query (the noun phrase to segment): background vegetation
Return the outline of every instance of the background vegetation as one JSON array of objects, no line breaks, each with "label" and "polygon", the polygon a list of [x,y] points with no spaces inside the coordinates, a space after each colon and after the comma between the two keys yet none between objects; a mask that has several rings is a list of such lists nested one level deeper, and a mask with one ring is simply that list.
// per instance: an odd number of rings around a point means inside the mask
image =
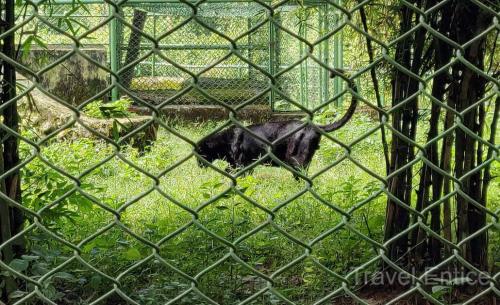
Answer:
[{"label": "background vegetation", "polygon": [[[314,304],[345,284],[366,300],[373,291],[360,279],[352,276],[345,280],[340,278],[360,267],[369,274],[382,270],[395,272],[381,260],[378,246],[414,225],[424,224],[454,244],[462,242],[464,258],[483,271],[498,275],[500,264],[500,241],[498,226],[500,206],[500,181],[487,178],[485,167],[481,163],[493,150],[481,145],[477,138],[497,143],[498,93],[490,81],[466,88],[468,74],[476,81],[482,77],[457,59],[446,41],[421,27],[420,10],[429,10],[438,1],[412,1],[413,5],[372,1],[367,7],[367,21],[354,1],[346,1],[343,6],[354,10],[349,25],[343,29],[346,65],[357,77],[363,102],[353,119],[347,126],[331,135],[349,147],[347,159],[344,147],[324,137],[308,173],[314,184],[309,190],[306,182],[294,180],[292,174],[282,168],[258,167],[251,173],[239,176],[234,190],[230,179],[211,169],[198,167],[190,144],[176,135],[180,134],[195,142],[212,132],[225,122],[191,122],[161,118],[170,129],[159,128],[157,141],[143,154],[126,145],[119,148],[96,138],[61,139],[57,130],[48,137],[29,119],[37,110],[33,100],[11,101],[16,95],[15,86],[2,87],[3,143],[2,209],[2,260],[12,269],[44,284],[39,287],[3,267],[0,285],[2,298],[15,302],[36,291],[57,304],[87,304],[100,300],[105,304],[123,304],[125,295],[139,304],[210,304],[209,300],[191,290],[196,289],[220,304],[238,304],[267,287],[265,277],[274,276],[273,291],[264,292],[251,304]],[[456,40],[478,47],[480,55],[467,53],[462,55],[493,77],[498,77],[498,53],[495,48],[498,31],[494,30],[469,43],[472,37],[490,24],[468,23],[467,9],[477,11],[478,5],[466,4],[462,12],[456,0],[428,12],[426,22]],[[417,274],[449,257],[451,249],[421,227],[388,244],[387,256],[400,268]],[[457,188],[448,180],[437,187],[437,171],[419,158],[423,154],[443,168],[449,160],[447,171],[457,178],[478,167],[480,183],[491,182],[482,194],[473,193],[475,184],[464,184],[462,191],[480,201],[492,213],[485,215],[457,194],[437,209],[428,208],[433,200],[442,198]],[[445,304],[458,303],[478,294],[484,287],[469,291],[461,288],[467,279],[458,277],[423,288],[430,296]],[[29,31],[14,38],[12,34],[2,36],[2,53],[11,58],[18,58],[14,51],[28,53],[33,43],[43,47],[46,42],[37,35],[44,32]],[[127,115],[128,99],[122,99],[114,104],[95,102],[88,104],[84,112],[93,117],[110,118]],[[70,11],[50,21],[73,35],[81,34],[87,27],[74,20]],[[471,247],[464,239],[475,233],[475,229],[463,228],[464,221],[470,220],[480,227],[489,226],[487,239]],[[450,109],[463,111],[468,107],[473,110],[461,123],[472,132],[467,134],[459,130],[450,131]],[[317,111],[316,122],[331,122],[343,109],[331,106]],[[382,61],[371,71],[366,66],[385,51],[405,68],[396,69],[394,63]],[[16,84],[13,66],[3,59],[2,79],[8,84]],[[323,301],[336,304],[356,302],[343,290]],[[23,244],[12,248],[4,242],[23,230]],[[408,287],[392,287],[396,295],[378,296],[373,302],[387,302]],[[13,199],[41,216],[25,215],[12,204]],[[422,219],[396,203],[395,197],[419,212],[426,210]],[[442,269],[467,271],[456,258]],[[500,175],[499,164],[495,159],[488,170],[491,178]],[[299,18],[316,14],[299,6],[296,13]],[[423,87],[408,71],[423,78],[433,76]],[[455,62],[441,75],[433,75],[449,61]],[[372,49],[360,31],[361,27],[370,33]],[[457,27],[443,19],[453,13]],[[459,154],[470,157],[468,164],[460,164]],[[391,46],[386,50],[374,40],[386,41]],[[462,100],[457,92],[467,92],[472,98]],[[296,56],[300,43],[287,49]],[[227,166],[223,160],[214,164],[221,170]],[[38,304],[42,301],[34,297],[24,303]],[[476,258],[484,249],[487,262]],[[412,303],[424,304],[420,297],[414,296]],[[108,294],[119,279],[119,289]],[[313,27],[306,17],[303,26]],[[5,218],[12,220],[13,225],[5,225]],[[78,4],[76,10],[89,11]],[[447,133],[439,141],[432,138]],[[180,86],[166,79],[169,86]],[[380,129],[380,121],[388,122]]]}]

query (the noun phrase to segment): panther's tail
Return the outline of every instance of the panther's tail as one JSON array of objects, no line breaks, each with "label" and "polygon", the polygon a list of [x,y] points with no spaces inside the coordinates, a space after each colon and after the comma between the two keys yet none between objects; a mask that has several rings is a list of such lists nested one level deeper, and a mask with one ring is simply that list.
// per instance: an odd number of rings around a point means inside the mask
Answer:
[{"label": "panther's tail", "polygon": [[[332,123],[325,125],[319,125],[318,127],[322,129],[326,132],[330,132],[338,129],[345,125],[351,118],[354,113],[358,103],[357,97],[354,95],[352,95],[351,103],[347,111],[342,118]],[[342,77],[345,79],[345,72],[339,69],[331,70],[330,77],[333,78],[336,76]],[[349,79],[349,87],[356,93],[358,92],[357,88],[353,81]]]}]

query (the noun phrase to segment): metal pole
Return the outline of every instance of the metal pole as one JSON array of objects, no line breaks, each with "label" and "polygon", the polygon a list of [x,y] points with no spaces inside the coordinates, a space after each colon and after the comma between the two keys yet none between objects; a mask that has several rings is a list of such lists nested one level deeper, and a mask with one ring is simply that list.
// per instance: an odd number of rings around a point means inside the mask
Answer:
[{"label": "metal pole", "polygon": [[[159,44],[157,49],[166,50],[227,50],[230,48],[226,45],[201,45],[179,44]],[[238,45],[238,49],[247,50],[251,49],[254,50],[268,50],[269,46],[267,45],[256,45],[252,46],[246,45]],[[147,43],[144,43],[139,46],[139,49],[144,50],[150,50],[151,46]]]},{"label": "metal pole", "polygon": [[[140,6],[145,3],[171,3],[178,4],[180,0],[146,0],[148,1],[142,0],[126,0],[127,5],[134,6]],[[207,3],[244,3],[248,2],[248,0],[206,0]],[[51,1],[51,5],[55,5],[74,4],[76,0],[57,0]],[[104,4],[104,0],[78,0],[83,4]],[[47,0],[35,0],[33,1],[29,1],[37,5]],[[195,3],[198,1],[188,1],[191,3]]]},{"label": "metal pole", "polygon": [[[119,68],[119,56],[118,51],[119,53],[118,38],[118,23],[115,17],[110,21],[109,32],[110,32],[109,39],[110,65],[111,70],[117,75],[117,72]],[[118,80],[116,76],[112,75],[111,78],[111,82],[114,86],[111,93],[111,97],[112,101],[118,100],[119,96],[119,91],[117,86]],[[109,4],[109,11],[111,16],[116,16],[118,13],[117,9],[113,6]]]},{"label": "metal pole", "polygon": [[[308,63],[309,59],[306,59],[304,62],[305,73],[304,92],[304,98],[305,102],[309,107],[309,70]],[[307,40],[308,33],[307,20],[305,20],[304,31],[304,35],[303,37]]]},{"label": "metal pole", "polygon": [[[323,86],[321,87],[322,91],[322,96],[321,101],[322,103],[327,101],[329,97],[329,73],[326,69],[322,69],[323,73],[322,74]],[[326,33],[329,29],[328,4],[324,4],[321,10],[323,17],[321,18],[323,21],[323,27],[320,28],[321,33]],[[324,41],[322,46],[323,62],[327,65],[329,65],[330,59],[329,43],[329,39]]]},{"label": "metal pole", "polygon": [[[268,12],[268,17],[270,22],[269,31],[269,37],[270,41],[269,46],[269,68],[270,74],[274,76],[275,72],[275,62],[276,60],[275,55],[276,57],[275,47],[276,39],[275,26],[272,20],[273,20],[274,16],[269,13],[271,12]],[[269,98],[269,102],[272,110],[274,110],[275,96],[275,92],[272,88],[270,94]]]},{"label": "metal pole", "polygon": [[[343,68],[343,33],[341,32],[334,35],[334,68]],[[334,82],[334,94],[336,95],[341,92],[343,87],[343,83],[341,79],[337,77]],[[337,26],[340,21],[338,12],[335,12],[335,25]],[[335,106],[340,106],[343,102],[343,97],[342,97],[335,101]],[[337,5],[342,5],[342,0],[335,0]]]},{"label": "metal pole", "polygon": [[[307,63],[301,62],[300,65],[300,100],[301,104],[307,107],[308,107],[308,105],[306,97],[306,91],[307,71],[305,67]],[[304,37],[305,37],[305,28],[301,22],[299,24],[299,36]],[[300,42],[299,45],[299,57],[302,58],[304,54],[304,43]]]},{"label": "metal pole", "polygon": [[[323,72],[320,66],[318,67],[319,77],[319,94],[320,98],[319,101],[323,102],[325,97],[323,89],[325,85],[324,77],[323,76]],[[324,26],[324,15],[323,6],[321,6],[318,11],[318,28],[319,36],[321,36],[323,32]],[[319,55],[319,59],[321,62],[325,62],[325,56],[327,56],[324,52],[324,48],[322,47],[324,43],[322,43],[320,47]]]},{"label": "metal pole", "polygon": [[[153,37],[158,37],[156,36],[157,30],[157,21],[158,15],[154,14],[153,17]],[[156,58],[156,54],[152,54],[152,63],[151,76],[154,77],[155,75]]]},{"label": "metal pole", "polygon": [[[253,63],[253,59],[252,44],[252,34],[248,34],[250,35],[247,35],[247,45],[251,47],[248,48],[248,57],[249,61]],[[249,63],[248,65],[248,79],[253,79],[252,71],[252,67]],[[247,31],[249,31],[251,29],[252,25],[251,17],[248,17],[247,20]],[[247,3],[247,7],[249,7],[249,5],[251,4]]]}]

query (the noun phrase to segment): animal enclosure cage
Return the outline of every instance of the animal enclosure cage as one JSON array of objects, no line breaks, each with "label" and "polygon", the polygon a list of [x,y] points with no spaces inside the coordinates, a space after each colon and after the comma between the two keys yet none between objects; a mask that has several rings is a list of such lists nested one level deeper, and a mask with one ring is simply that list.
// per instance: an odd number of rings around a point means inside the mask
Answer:
[{"label": "animal enclosure cage", "polygon": [[[492,178],[500,175],[498,121],[500,110],[497,38],[500,15],[491,1],[468,0],[390,1],[326,1],[136,0],[4,0],[0,2],[0,217],[0,304],[114,305],[119,304],[218,305],[427,304],[496,305],[500,294],[500,184]],[[272,105],[275,110],[302,109],[308,115],[278,140],[263,139],[236,114],[246,104]],[[225,168],[226,160],[209,160],[200,151],[200,142],[221,131],[234,131],[233,143],[221,141],[224,150],[233,150],[243,134],[265,146],[265,152],[243,168]],[[292,138],[308,143],[307,129],[316,129],[323,137],[309,169],[291,167],[277,158],[279,142]],[[222,106],[226,111],[222,120],[197,121],[171,120],[160,113],[164,106],[188,103]],[[127,117],[92,117],[87,107],[97,99],[118,99],[126,94],[151,111],[151,116],[127,112]],[[330,125],[348,121],[340,130],[327,133],[319,124],[335,121],[322,110],[339,101],[342,94],[359,98],[349,106],[355,115]],[[139,153],[128,140],[151,129],[156,141]],[[334,67],[342,67],[342,32],[352,41],[344,56],[353,69],[345,76]],[[73,78],[71,97],[55,82]],[[391,85],[376,87],[386,71]],[[137,123],[118,131],[119,121]],[[282,168],[262,166],[271,159]],[[363,81],[365,90],[356,90],[356,82]],[[385,105],[381,99],[387,91],[391,97]],[[368,107],[377,113],[373,118],[365,112]],[[340,76],[331,81],[328,71]],[[93,85],[82,86],[90,78]],[[266,126],[286,126],[274,122]]]},{"label": "animal enclosure cage", "polygon": [[[222,102],[230,105],[249,104],[269,105],[275,110],[293,110],[299,109],[282,96],[287,96],[305,107],[314,107],[326,102],[342,90],[341,79],[330,80],[327,70],[306,55],[308,46],[305,41],[313,41],[336,28],[340,20],[340,12],[332,3],[322,0],[291,2],[278,7],[273,15],[274,23],[259,24],[269,18],[269,13],[264,6],[252,1],[240,0],[229,1],[211,0],[203,3],[197,7],[196,20],[192,19],[193,10],[188,4],[176,1],[127,1],[117,9],[100,1],[82,0],[87,9],[73,7],[70,0],[42,4],[37,13],[46,16],[64,30],[69,27],[76,32],[82,33],[103,21],[115,10],[123,19],[111,21],[80,41],[83,49],[86,45],[104,47],[107,57],[105,64],[119,75],[121,85],[130,90],[137,97],[155,105],[218,105]],[[325,65],[343,67],[342,33],[338,32],[320,43],[314,50],[314,55]],[[34,25],[42,28],[40,38],[55,48],[73,43],[70,39],[40,22]],[[115,87],[111,95],[112,100],[118,99],[124,92]],[[274,85],[264,73],[275,74]],[[231,48],[236,48],[240,56],[229,55]],[[193,75],[197,75],[197,85],[189,89],[194,80]],[[208,29],[202,24],[209,24],[212,28]],[[201,93],[196,86],[206,91]],[[340,104],[341,97],[334,102]],[[71,21],[65,20],[70,15]]]}]

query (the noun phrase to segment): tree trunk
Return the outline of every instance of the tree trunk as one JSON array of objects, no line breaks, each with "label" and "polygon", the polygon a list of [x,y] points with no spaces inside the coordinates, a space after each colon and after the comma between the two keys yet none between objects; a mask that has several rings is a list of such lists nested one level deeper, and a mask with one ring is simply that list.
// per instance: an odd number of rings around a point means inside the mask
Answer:
[{"label": "tree trunk", "polygon": [[[139,58],[142,36],[141,32],[134,29],[131,29],[126,55],[125,59],[124,66],[129,64],[133,62]],[[143,30],[146,21],[147,13],[146,11],[140,10],[135,9],[134,12],[132,24],[141,31]],[[129,90],[131,83],[132,79],[134,75],[134,69],[136,65],[135,64],[123,71],[120,75],[121,81],[121,85]]]},{"label": "tree trunk", "polygon": [[[442,192],[443,176],[428,165],[424,164],[421,171],[419,185],[417,193],[417,207],[425,207],[440,200]],[[430,162],[436,166],[440,165],[438,147],[438,143],[431,141],[439,135],[439,121],[441,114],[441,107],[436,101],[432,101],[429,131],[427,137],[427,143],[431,143],[426,148],[424,155]],[[416,244],[418,245],[428,238],[427,247],[419,246],[416,250],[417,261],[421,260],[425,257],[429,257],[430,261],[425,263],[422,267],[429,266],[433,266],[439,263],[441,259],[441,244],[438,239],[429,236],[423,229],[419,229],[419,237]],[[434,53],[434,57],[433,70],[438,70],[450,62],[452,55],[452,48],[446,43],[440,39],[434,37],[432,46]],[[449,3],[439,11],[433,20],[439,20],[439,22],[433,22],[433,27],[441,33],[449,33],[451,25],[451,21],[453,6]],[[449,75],[445,73],[440,73],[434,77],[432,85],[432,97],[438,101],[444,102],[445,98],[446,88],[449,83]],[[431,209],[430,229],[440,235],[441,227],[440,219],[442,210],[438,206]],[[432,193],[432,200],[429,198]]]},{"label": "tree trunk", "polygon": [[[472,174],[469,173],[482,163],[482,147],[475,137],[481,137],[484,124],[484,105],[472,108],[464,114],[462,124],[474,134],[474,137],[465,132],[463,128],[458,128],[456,132],[455,153],[455,176],[463,181],[459,191],[466,195],[457,194],[458,225],[457,230],[457,240],[460,241],[475,233],[486,225],[486,214],[475,205],[486,205],[481,200],[483,169]],[[463,111],[484,97],[486,80],[481,76],[461,63],[454,65],[453,72],[455,77],[450,96],[459,112]],[[455,12],[456,23],[454,27],[455,31],[453,39],[460,44],[468,42],[479,35],[491,24],[492,15],[473,4],[466,2],[461,2],[456,5]],[[487,233],[484,232],[471,240],[463,244],[462,255],[477,268],[487,271]],[[463,58],[479,69],[484,71],[484,62],[486,50],[485,45],[486,40],[484,36],[470,44],[463,54]],[[477,16],[471,20],[470,16]]]},{"label": "tree trunk", "polygon": [[[398,200],[389,198],[387,203],[385,233],[384,240],[387,241],[408,228],[410,217],[408,210],[400,204],[411,206],[412,181],[413,171],[411,166],[403,169],[408,163],[414,159],[414,146],[393,131],[392,137],[390,173],[399,172],[389,180],[389,190]],[[415,96],[408,101],[410,97],[418,91],[418,82],[400,70],[396,70],[392,85],[393,89],[392,106],[397,106],[404,101],[404,105],[393,113],[392,127],[409,139],[415,140],[418,112],[418,100]],[[415,73],[419,73],[425,35],[420,29],[413,38],[412,34],[399,41],[396,48],[396,62]],[[404,234],[388,245],[389,252],[388,257],[394,261],[399,261],[401,265],[407,264],[409,260],[401,258],[407,253],[409,244],[409,234]],[[414,21],[414,12],[406,6],[400,6],[400,34],[402,35],[415,26]],[[421,7],[421,2],[417,1],[417,7]],[[414,50],[413,54],[408,50]]]},{"label": "tree trunk", "polygon": [[[8,201],[4,198],[0,200],[0,228],[2,231],[0,235],[0,245],[9,240],[8,246],[4,247],[0,257],[4,262],[8,263],[14,258],[18,257],[24,253],[24,243],[22,239],[18,238],[13,241],[9,239],[19,233],[23,229],[24,218],[22,213],[19,209],[11,207]],[[1,64],[2,81],[1,86],[1,104],[5,107],[2,113],[3,124],[15,132],[19,132],[19,120],[16,101],[11,101],[16,95],[16,77],[14,67],[6,61],[2,61]],[[0,161],[2,161],[0,168],[2,174],[11,170],[19,164],[19,153],[18,148],[19,140],[13,135],[3,130],[0,134],[2,140]],[[11,200],[21,203],[20,179],[18,170],[14,170],[0,181],[0,191]],[[2,27],[0,33],[7,31],[13,27],[15,23],[15,12],[14,10],[15,0],[5,0],[5,6],[0,7]],[[14,32],[4,37],[2,44],[2,52],[11,59],[15,59],[15,51]],[[15,282],[7,280],[6,286],[0,288],[0,295],[2,300],[5,300],[8,294],[15,289]]]},{"label": "tree trunk", "polygon": [[[461,126],[452,134],[444,136],[440,154],[437,141],[431,141],[439,136],[441,105],[434,102],[431,107],[430,128],[426,138],[428,143],[423,152],[428,161],[449,174],[452,167],[452,156],[454,155],[454,176],[461,180],[460,193],[456,196],[457,206],[457,241],[463,240],[483,229],[486,224],[486,215],[481,206],[486,206],[486,182],[490,179],[488,169],[473,171],[484,162],[483,142],[476,140],[483,137],[483,128],[486,115],[484,103],[469,109],[473,105],[483,98],[487,81],[480,75],[457,60],[452,66],[452,79],[443,70],[433,78],[432,97],[443,102],[448,98],[447,105],[462,112]],[[389,192],[398,199],[388,198],[386,214],[385,242],[409,228],[410,214],[405,207],[411,205],[412,177],[412,167],[406,165],[414,159],[414,148],[410,141],[415,139],[417,124],[417,97],[411,97],[418,91],[418,82],[403,72],[396,70],[393,80],[393,107],[405,103],[393,113],[392,128],[410,140],[404,139],[394,131],[392,135],[390,169],[392,176],[388,183]],[[426,21],[435,29],[461,45],[469,43],[463,54],[458,54],[478,69],[484,71],[485,48],[486,35],[480,36],[492,22],[492,14],[470,2],[453,1],[426,15]],[[395,59],[402,66],[418,75],[439,70],[452,60],[452,48],[444,41],[420,28],[413,35],[406,34],[417,25],[420,16],[403,4],[400,8],[400,35],[407,35],[397,43]],[[388,257],[404,266],[413,265],[418,268],[437,265],[441,260],[442,246],[438,239],[432,237],[422,228],[410,234],[402,234],[388,245]],[[421,169],[415,209],[421,211],[438,201],[450,192],[450,180],[425,163]],[[430,209],[430,217],[426,214],[421,221],[429,225],[433,231],[452,241],[450,198],[443,200],[443,216],[439,205]],[[487,233],[483,232],[463,245],[463,257],[482,270],[487,269]],[[448,110],[444,124],[445,130],[450,129],[457,116]],[[416,7],[423,10],[428,6],[434,6],[435,0],[410,2]],[[434,43],[424,52],[426,37],[432,37]],[[427,67],[425,58],[427,54],[434,55],[434,61]],[[414,215],[411,222],[415,223],[420,220]],[[445,227],[441,229],[441,217]],[[451,149],[455,138],[455,148]]]},{"label": "tree trunk", "polygon": [[[441,155],[440,168],[448,174],[452,173],[451,172],[451,150],[454,140],[453,134],[447,134],[444,138],[441,151]],[[448,196],[443,202],[443,234],[444,238],[453,243],[452,230],[452,219],[451,212],[450,199]],[[453,120],[454,116],[451,111],[447,111],[446,114],[444,126],[444,130],[448,130],[453,124]],[[451,183],[450,178],[445,176],[443,179],[443,196],[450,194]],[[445,252],[444,253],[447,258],[450,254],[451,256],[451,251],[450,247],[445,247]],[[447,106],[453,106],[450,102]]]}]

